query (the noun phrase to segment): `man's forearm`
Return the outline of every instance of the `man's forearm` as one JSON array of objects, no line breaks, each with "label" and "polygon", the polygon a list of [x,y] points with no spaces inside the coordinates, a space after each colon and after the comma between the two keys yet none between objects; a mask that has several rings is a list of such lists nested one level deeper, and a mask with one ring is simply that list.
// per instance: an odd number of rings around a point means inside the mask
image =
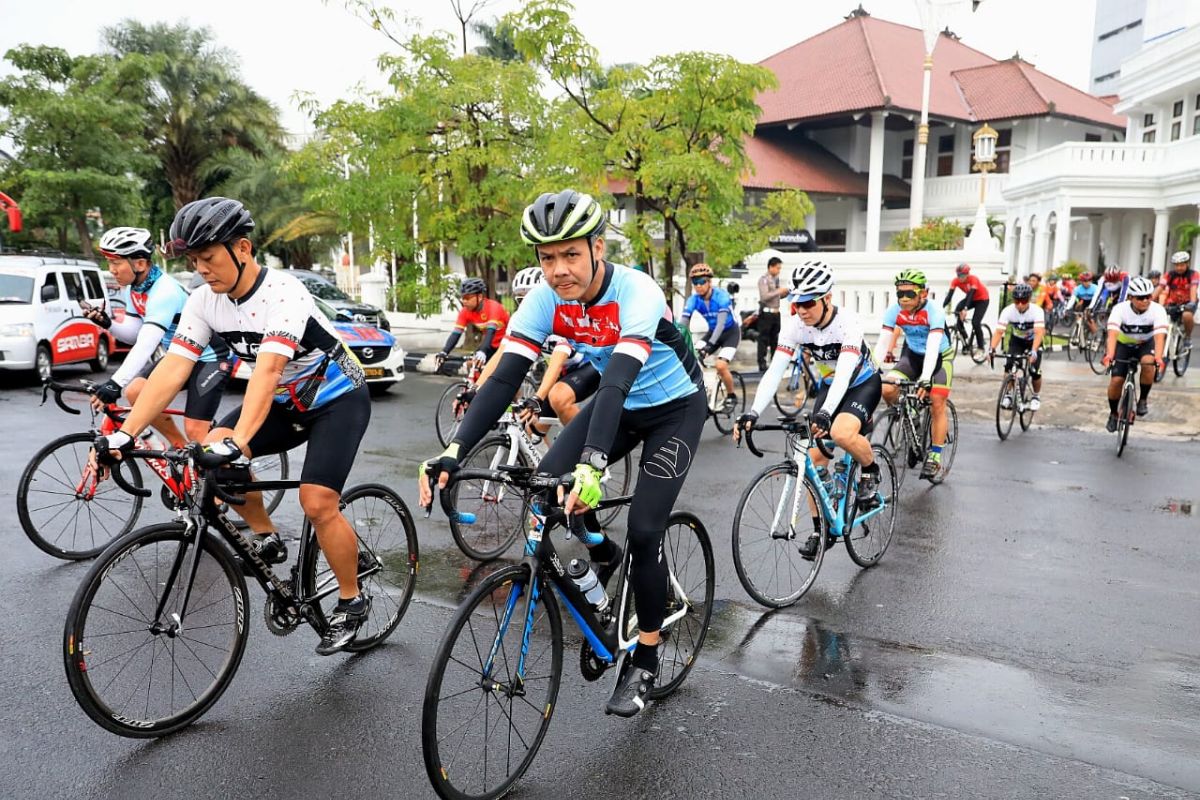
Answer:
[{"label": "man's forearm", "polygon": [[176,354],[168,354],[159,363],[154,370],[125,421],[121,426],[121,430],[135,437],[145,430],[151,423],[169,404],[183,387],[191,373],[194,362]]},{"label": "man's forearm", "polygon": [[542,400],[546,400],[552,388],[559,379],[564,365],[569,357],[569,352],[555,350],[552,354],[540,384],[536,392],[537,396]]},{"label": "man's forearm", "polygon": [[275,391],[278,386],[282,370],[278,368],[272,369],[258,362],[248,383],[238,420],[235,425],[233,439],[245,453],[249,442],[258,431],[269,414]]}]

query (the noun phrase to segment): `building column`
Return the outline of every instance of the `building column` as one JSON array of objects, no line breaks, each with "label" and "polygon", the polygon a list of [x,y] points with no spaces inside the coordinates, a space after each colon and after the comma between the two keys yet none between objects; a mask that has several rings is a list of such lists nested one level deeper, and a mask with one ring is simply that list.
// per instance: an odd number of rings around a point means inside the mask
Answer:
[{"label": "building column", "polygon": [[1004,262],[1004,273],[1008,276],[1015,276],[1017,265],[1017,250],[1019,245],[1016,230],[1016,223],[1014,219],[1010,218],[1006,223],[1005,227],[1004,250],[1005,261]]},{"label": "building column", "polygon": [[1064,201],[1059,203],[1056,213],[1056,225],[1053,256],[1051,267],[1056,268],[1069,260],[1071,238],[1071,209],[1070,204]]},{"label": "building column", "polygon": [[874,111],[871,115],[867,207],[866,238],[866,252],[874,253],[879,251],[883,172],[884,136],[886,112]]},{"label": "building column", "polygon": [[1142,240],[1145,233],[1145,221],[1143,213],[1139,211],[1133,211],[1126,215],[1130,217],[1122,237],[1125,244],[1125,251],[1120,265],[1127,272],[1131,274],[1142,274],[1141,255]]},{"label": "building column", "polygon": [[1034,236],[1030,269],[1026,274],[1034,272],[1044,274],[1047,265],[1050,229],[1049,214],[1039,215],[1037,229]]},{"label": "building column", "polygon": [[1032,225],[1033,218],[1029,217],[1022,225],[1020,256],[1016,278],[1023,278],[1029,275],[1032,270],[1035,235]]},{"label": "building column", "polygon": [[1169,222],[1170,214],[1167,208],[1154,208],[1155,217],[1150,261],[1147,267],[1147,272],[1156,270],[1165,271],[1169,268],[1166,264],[1168,243],[1170,234]]},{"label": "building column", "polygon": [[1087,270],[1095,273],[1098,267],[1098,253],[1099,243],[1101,239],[1101,231],[1103,220],[1103,216],[1094,214],[1089,216],[1089,222],[1087,246],[1087,252],[1084,263]]}]

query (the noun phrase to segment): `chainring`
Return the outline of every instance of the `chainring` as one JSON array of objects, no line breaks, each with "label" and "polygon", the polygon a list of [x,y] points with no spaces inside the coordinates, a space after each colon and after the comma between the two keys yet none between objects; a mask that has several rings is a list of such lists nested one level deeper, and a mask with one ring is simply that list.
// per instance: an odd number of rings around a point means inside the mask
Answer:
[{"label": "chainring", "polygon": [[589,682],[593,682],[602,677],[604,672],[612,665],[598,658],[586,640],[581,643],[580,656],[580,668],[582,677]]},{"label": "chainring", "polygon": [[273,595],[268,595],[263,606],[264,623],[269,631],[276,636],[281,637],[289,635],[299,626],[301,620],[297,614],[285,608],[281,608]]}]

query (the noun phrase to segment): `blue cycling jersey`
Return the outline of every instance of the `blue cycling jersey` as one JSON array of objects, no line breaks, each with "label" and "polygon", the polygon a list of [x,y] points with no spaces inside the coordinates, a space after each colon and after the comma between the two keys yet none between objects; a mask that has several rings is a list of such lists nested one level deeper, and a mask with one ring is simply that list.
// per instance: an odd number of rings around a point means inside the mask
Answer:
[{"label": "blue cycling jersey", "polygon": [[[189,295],[175,279],[163,273],[158,276],[146,291],[135,291],[132,286],[122,287],[119,298],[124,302],[127,315],[140,317],[144,324],[152,324],[162,330],[161,346],[165,349],[169,348],[181,315]],[[218,360],[219,354],[211,347],[206,347],[198,360],[209,362]],[[220,349],[227,354],[227,348],[220,342]]]},{"label": "blue cycling jersey", "polygon": [[504,349],[535,361],[540,356],[542,344],[553,335],[567,340],[584,359],[602,373],[612,355],[618,352],[633,356],[643,363],[625,401],[624,408],[630,410],[653,407],[690,395],[701,389],[702,379],[699,366],[673,322],[662,291],[650,276],[623,266],[605,262],[607,271],[599,296],[590,303],[562,300],[547,283],[539,284],[530,291],[510,321]]},{"label": "blue cycling jersey", "polygon": [[1094,297],[1097,291],[1097,287],[1094,283],[1087,286],[1080,284],[1076,286],[1072,295],[1072,304],[1079,302],[1090,304]]},{"label": "blue cycling jersey", "polygon": [[738,323],[736,319],[731,296],[724,289],[714,286],[707,300],[696,294],[692,294],[686,299],[682,313],[682,320],[685,324],[693,313],[699,313],[706,321],[711,331],[716,327],[720,313],[725,311],[726,315],[723,325],[717,333],[721,333]]},{"label": "blue cycling jersey", "polygon": [[[885,329],[901,328],[905,338],[905,347],[916,354],[925,354],[928,337],[931,330],[939,330],[944,334],[947,328],[947,320],[943,309],[935,304],[927,302],[910,312],[903,311],[899,304],[895,303],[885,312],[883,323]],[[952,350],[952,344],[948,336],[943,335],[941,346],[943,354]]]}]

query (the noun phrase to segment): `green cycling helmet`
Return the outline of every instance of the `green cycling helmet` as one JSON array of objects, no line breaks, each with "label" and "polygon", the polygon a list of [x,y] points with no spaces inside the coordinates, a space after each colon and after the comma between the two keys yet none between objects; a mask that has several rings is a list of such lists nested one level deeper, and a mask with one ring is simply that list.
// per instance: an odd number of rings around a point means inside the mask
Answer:
[{"label": "green cycling helmet", "polygon": [[903,284],[911,284],[919,286],[923,288],[927,286],[927,278],[923,271],[915,269],[906,269],[897,274],[894,282],[896,285]]},{"label": "green cycling helmet", "polygon": [[544,193],[525,209],[522,219],[520,234],[525,243],[531,245],[546,244],[581,238],[592,240],[603,234],[606,227],[606,216],[600,204],[588,195],[567,189],[558,193]]}]

